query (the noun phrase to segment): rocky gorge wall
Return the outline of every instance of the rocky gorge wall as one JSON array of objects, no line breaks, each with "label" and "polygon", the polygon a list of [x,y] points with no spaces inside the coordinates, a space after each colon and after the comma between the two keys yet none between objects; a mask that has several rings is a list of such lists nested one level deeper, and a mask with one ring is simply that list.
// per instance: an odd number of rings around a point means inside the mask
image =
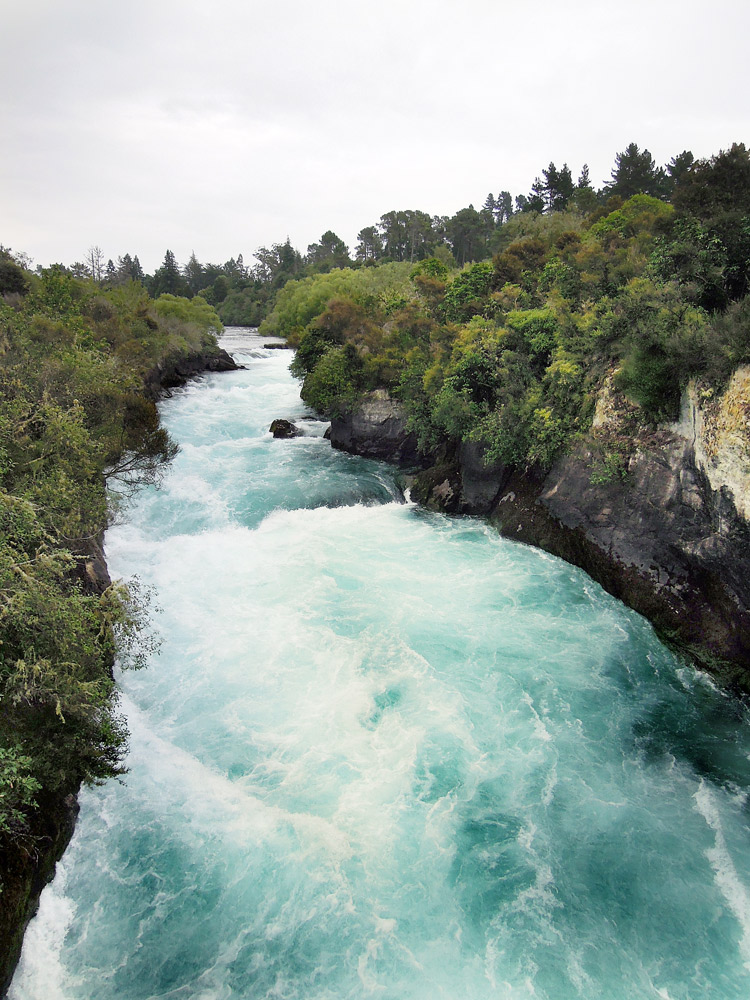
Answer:
[{"label": "rocky gorge wall", "polygon": [[673,425],[648,428],[636,425],[632,406],[614,392],[610,379],[601,392],[591,434],[545,474],[486,463],[482,446],[467,442],[438,462],[418,454],[403,409],[382,391],[367,396],[355,414],[332,421],[331,442],[335,447],[408,465],[430,465],[416,474],[411,494],[425,505],[452,513],[486,515],[503,535],[538,546],[586,570],[601,586],[652,621],[662,638],[740,690],[750,690],[750,368],[738,370],[723,395],[716,397],[691,384],[683,396],[680,420]]}]

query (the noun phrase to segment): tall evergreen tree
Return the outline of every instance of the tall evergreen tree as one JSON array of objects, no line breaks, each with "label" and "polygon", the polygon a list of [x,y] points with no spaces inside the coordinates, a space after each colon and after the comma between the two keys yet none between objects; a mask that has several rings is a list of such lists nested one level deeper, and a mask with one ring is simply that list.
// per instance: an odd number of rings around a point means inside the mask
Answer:
[{"label": "tall evergreen tree", "polygon": [[185,280],[182,276],[180,269],[173,252],[168,249],[165,253],[164,260],[161,267],[155,272],[151,282],[151,294],[155,297],[165,293],[183,296],[190,296],[190,290]]},{"label": "tall evergreen tree", "polygon": [[641,151],[636,143],[630,143],[623,152],[616,154],[611,183],[605,187],[609,195],[620,195],[624,200],[638,194],[646,194],[661,198],[666,194],[667,176],[663,168],[657,168],[650,151],[646,149]]},{"label": "tall evergreen tree", "polygon": [[382,258],[384,253],[383,242],[376,226],[370,226],[362,229],[357,236],[357,246],[355,252],[355,258],[363,264],[373,264]]},{"label": "tall evergreen tree", "polygon": [[204,287],[204,273],[203,268],[197,259],[193,250],[187,263],[183,269],[183,276],[192,294],[195,294]]}]

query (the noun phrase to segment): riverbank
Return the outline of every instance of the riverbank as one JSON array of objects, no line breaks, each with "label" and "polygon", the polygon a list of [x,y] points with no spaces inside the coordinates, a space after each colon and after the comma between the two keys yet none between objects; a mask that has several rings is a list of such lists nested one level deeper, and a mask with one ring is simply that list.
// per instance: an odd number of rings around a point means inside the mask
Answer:
[{"label": "riverbank", "polygon": [[727,426],[726,411],[748,379],[742,368],[722,398],[702,408],[693,386],[685,393],[680,421],[655,428],[632,425],[633,409],[609,387],[602,394],[593,430],[546,474],[486,461],[484,449],[469,443],[431,455],[420,455],[404,409],[382,390],[367,396],[349,415],[332,420],[331,439],[333,447],[410,466],[421,465],[412,484],[412,496],[431,509],[487,517],[504,536],[537,546],[585,570],[610,593],[650,620],[661,638],[738,691],[750,692],[750,537],[742,475],[746,426]]},{"label": "riverbank", "polygon": [[[3,943],[0,953],[0,997],[5,997],[20,956],[26,927],[37,911],[40,893],[54,876],[56,865],[66,850],[74,833],[78,809],[77,798],[81,784],[80,779],[72,776],[54,791],[42,789],[37,796],[37,807],[28,814],[25,832],[11,840],[3,849],[2,892],[0,896],[0,939]],[[144,376],[144,396],[153,401],[205,372],[237,371],[239,367],[225,350],[218,347],[166,358]],[[76,559],[74,574],[86,594],[101,596],[111,583],[102,544],[103,528],[99,535],[72,546]]]}]

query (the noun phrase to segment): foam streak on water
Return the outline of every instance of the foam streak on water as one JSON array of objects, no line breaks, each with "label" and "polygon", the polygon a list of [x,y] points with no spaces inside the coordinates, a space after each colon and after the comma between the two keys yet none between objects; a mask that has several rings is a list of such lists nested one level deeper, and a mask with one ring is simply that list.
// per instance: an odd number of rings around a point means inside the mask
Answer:
[{"label": "foam streak on water", "polygon": [[[44,894],[11,994],[13,1000],[286,998],[308,1000],[374,997],[385,1000],[567,1000],[571,998],[745,999],[750,993],[750,838],[747,807],[749,732],[745,711],[661,647],[648,627],[575,569],[541,552],[500,539],[479,521],[445,519],[405,503],[389,468],[332,451],[296,394],[285,351],[263,351],[258,340],[234,331],[230,344],[248,370],[199,380],[164,404],[164,419],[183,448],[161,490],[143,494],[122,524],[107,534],[107,555],[114,574],[139,576],[157,592],[163,649],[148,671],[121,678],[133,747],[127,781],[83,793],[80,826],[55,882]],[[276,415],[301,420],[305,436],[275,442],[266,430]]]}]

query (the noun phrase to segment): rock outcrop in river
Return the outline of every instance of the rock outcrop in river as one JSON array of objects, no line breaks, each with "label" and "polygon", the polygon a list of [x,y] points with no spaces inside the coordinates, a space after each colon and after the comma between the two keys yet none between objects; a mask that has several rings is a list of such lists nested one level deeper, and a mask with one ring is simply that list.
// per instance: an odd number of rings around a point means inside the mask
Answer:
[{"label": "rock outcrop in river", "polygon": [[331,423],[330,440],[333,447],[370,458],[381,459],[407,465],[420,464],[421,458],[417,445],[416,435],[408,430],[406,413],[400,403],[392,399],[384,389],[377,389],[365,395],[357,408],[345,416],[334,418]]},{"label": "rock outcrop in river", "polygon": [[200,353],[185,355],[174,355],[152,369],[144,379],[146,395],[152,400],[156,400],[171,389],[185,385],[189,379],[205,372],[237,371],[240,367],[226,351],[219,347],[207,349]]}]

